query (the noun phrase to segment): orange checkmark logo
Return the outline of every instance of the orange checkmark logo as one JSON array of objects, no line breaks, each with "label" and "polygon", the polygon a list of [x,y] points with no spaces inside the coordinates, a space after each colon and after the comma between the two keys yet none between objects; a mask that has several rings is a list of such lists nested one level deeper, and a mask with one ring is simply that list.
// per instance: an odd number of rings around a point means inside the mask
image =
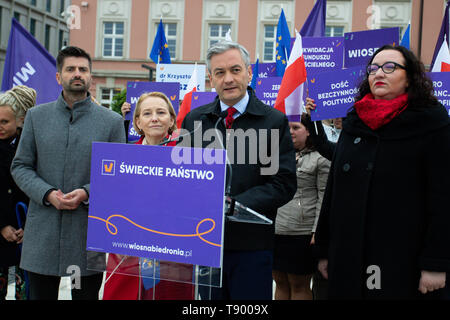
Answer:
[{"label": "orange checkmark logo", "polygon": [[113,165],[112,161],[110,164],[109,162],[109,166],[106,164],[104,164],[104,171],[108,173],[111,173],[112,171]]},{"label": "orange checkmark logo", "polygon": [[172,95],[174,96],[170,96],[170,98],[173,102],[175,100],[176,96],[177,95]]}]

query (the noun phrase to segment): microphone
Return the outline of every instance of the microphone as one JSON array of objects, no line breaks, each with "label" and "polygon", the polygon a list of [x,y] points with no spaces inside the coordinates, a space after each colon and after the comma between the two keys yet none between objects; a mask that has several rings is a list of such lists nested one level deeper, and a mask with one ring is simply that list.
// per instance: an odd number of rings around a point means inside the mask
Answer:
[{"label": "microphone", "polygon": [[182,135],[176,137],[172,139],[164,139],[160,144],[159,142],[158,146],[166,144],[171,142],[175,141],[179,142],[177,141],[181,140],[179,139],[192,134],[201,128],[203,120],[207,117],[206,116],[205,114],[202,114],[199,119],[200,123],[197,127],[190,131]]},{"label": "microphone", "polygon": [[[231,215],[234,211],[235,199],[232,198],[230,194],[231,190],[232,172],[232,167],[227,154],[226,160],[226,164],[228,169],[228,173],[229,173],[225,191],[225,196],[230,199],[230,206],[227,215]],[[227,116],[228,115],[228,111],[226,110],[224,111],[223,111],[218,115],[218,119],[215,124],[214,128],[218,137],[218,139],[220,142],[222,149],[226,149],[221,138],[221,136],[222,136],[217,127],[220,122],[224,120]]]}]

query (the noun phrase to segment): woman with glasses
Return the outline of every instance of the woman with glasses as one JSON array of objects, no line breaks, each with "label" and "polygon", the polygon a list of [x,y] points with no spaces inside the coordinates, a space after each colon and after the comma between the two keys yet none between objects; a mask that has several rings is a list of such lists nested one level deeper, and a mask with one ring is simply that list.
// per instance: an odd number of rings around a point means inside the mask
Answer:
[{"label": "woman with glasses", "polygon": [[329,281],[329,297],[336,299],[399,299],[442,298],[447,275],[450,270],[450,213],[447,194],[450,189],[450,123],[448,114],[433,94],[432,83],[425,74],[423,65],[412,52],[400,46],[386,45],[376,51],[367,66],[367,75],[360,85],[356,102],[344,121],[340,139],[335,150],[315,238],[315,247],[319,260],[319,270]]}]

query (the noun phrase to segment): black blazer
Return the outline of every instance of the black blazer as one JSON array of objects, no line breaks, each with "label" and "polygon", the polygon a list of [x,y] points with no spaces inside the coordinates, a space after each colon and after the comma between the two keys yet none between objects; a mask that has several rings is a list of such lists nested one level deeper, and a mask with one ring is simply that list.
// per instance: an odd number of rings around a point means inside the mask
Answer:
[{"label": "black blazer", "polygon": [[[16,202],[23,202],[28,206],[28,198],[17,186],[12,178],[10,171],[10,167],[18,144],[19,138],[16,138],[15,142],[11,143],[10,141],[0,140],[0,230],[6,226],[10,225],[17,229],[18,229],[18,224],[15,211]],[[20,255],[18,251],[18,246],[14,243],[9,242],[0,235],[0,266],[4,267],[18,265],[20,259]],[[23,225],[25,222],[25,216],[21,214],[21,218]]]},{"label": "black blazer", "polygon": [[[246,206],[264,215],[275,222],[277,209],[291,200],[297,190],[295,154],[286,116],[279,111],[266,105],[256,98],[253,90],[249,86],[248,90],[250,98],[245,112],[234,120],[232,127],[234,131],[234,147],[229,147],[227,151],[229,158],[232,163],[231,196]],[[263,225],[232,222],[227,221],[225,225],[224,250],[265,250],[273,248],[274,225]],[[217,97],[214,102],[197,108],[187,114],[182,124],[182,128],[189,131],[195,130],[194,121],[202,120],[202,132],[213,129],[221,111],[219,99]],[[202,147],[219,148],[219,143],[215,141],[202,141]],[[226,130],[224,123],[220,121],[218,128],[224,138]],[[181,145],[194,147],[194,138],[192,134],[189,145],[182,141]]]}]

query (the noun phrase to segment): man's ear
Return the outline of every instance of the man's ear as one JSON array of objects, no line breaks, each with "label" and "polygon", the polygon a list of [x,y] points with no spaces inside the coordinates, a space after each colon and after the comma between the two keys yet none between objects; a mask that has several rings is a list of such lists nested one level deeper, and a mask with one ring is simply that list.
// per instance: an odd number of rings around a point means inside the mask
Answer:
[{"label": "man's ear", "polygon": [[63,84],[61,82],[61,76],[59,72],[57,72],[56,75],[56,79],[59,85]]}]

